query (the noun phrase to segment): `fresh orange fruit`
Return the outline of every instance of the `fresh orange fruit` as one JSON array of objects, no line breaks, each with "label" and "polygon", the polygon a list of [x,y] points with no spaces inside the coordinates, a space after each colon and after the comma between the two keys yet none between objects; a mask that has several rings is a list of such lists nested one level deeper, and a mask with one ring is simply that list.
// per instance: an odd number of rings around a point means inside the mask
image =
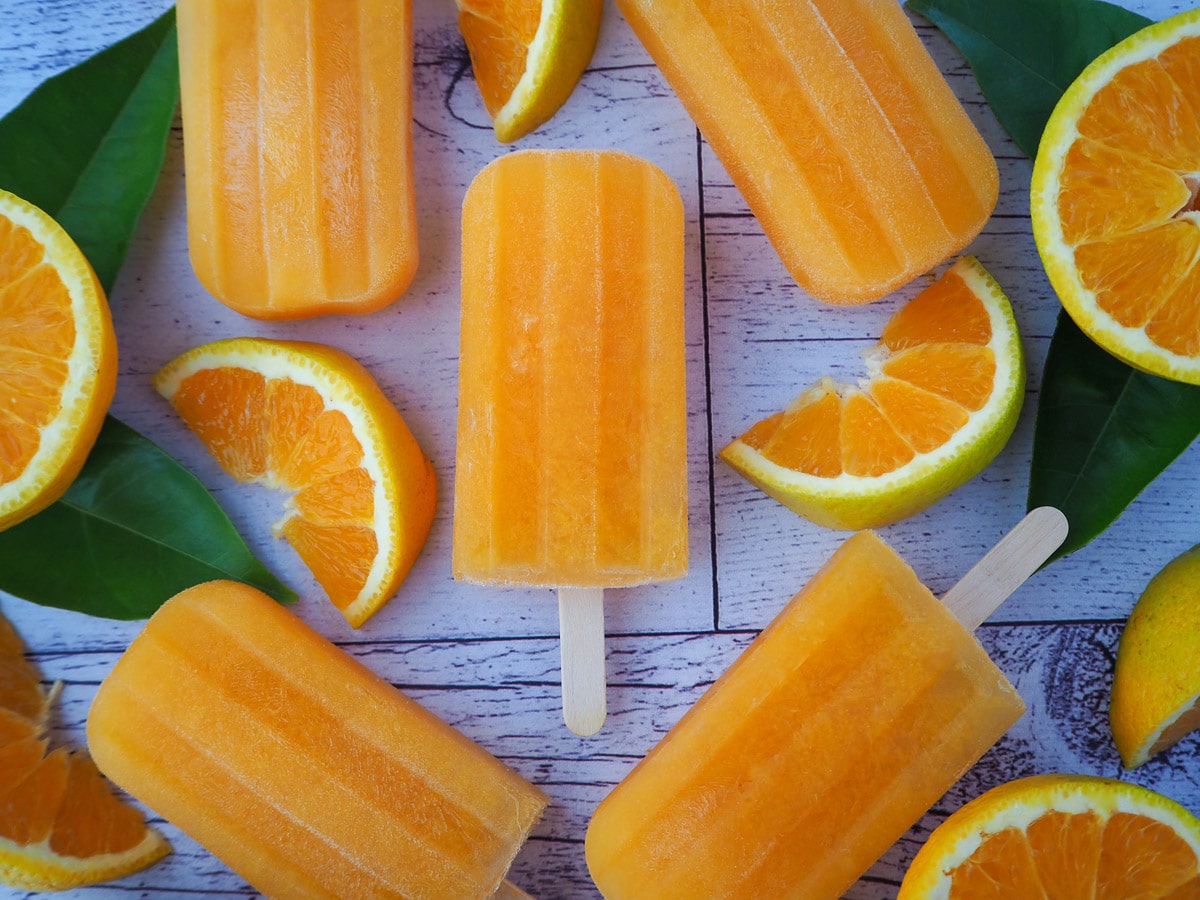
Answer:
[{"label": "fresh orange fruit", "polygon": [[1005,445],[1015,426],[1022,403],[1025,379],[1024,356],[1012,310],[1001,289],[977,260],[965,256],[893,315],[886,325],[879,343],[867,356],[869,378],[859,387],[836,384],[828,375],[806,390],[784,411],[759,422],[721,451],[720,457],[778,501],[820,525],[846,529],[878,528],[924,509],[983,470]]},{"label": "fresh orange fruit", "polygon": [[117,370],[116,340],[105,295],[86,258],[64,230],[46,213],[10,193],[0,190],[0,455],[0,530],[16,524],[50,505],[62,495],[78,473],[99,432],[115,390]]},{"label": "fresh orange fruit", "polygon": [[291,492],[282,518],[272,530],[291,544],[349,623],[358,628],[394,594],[414,563],[431,528],[436,500],[435,473],[401,416],[365,368],[344,352],[318,344],[253,338],[234,338],[199,346],[165,365],[154,377],[154,384],[227,472],[236,478]]},{"label": "fresh orange fruit", "polygon": [[1087,66],[1063,95],[1046,124],[1036,157],[1031,187],[1031,213],[1035,240],[1050,280],[1065,309],[1084,332],[1112,354],[1143,371],[1200,385],[1200,234],[1197,196],[1200,180],[1200,56],[1200,10],[1192,10],[1147,27],[1107,51]]},{"label": "fresh orange fruit", "polygon": [[602,0],[457,0],[458,24],[469,51],[473,69],[486,109],[491,114],[497,139],[506,143],[516,140],[548,121],[569,97],[590,60],[597,41],[603,5]]},{"label": "fresh orange fruit", "polygon": [[1133,769],[1200,727],[1200,545],[1174,559],[1150,581],[1133,609],[1121,637],[1115,665],[1110,710],[1110,721],[1115,743],[1126,767]]},{"label": "fresh orange fruit", "polygon": [[48,741],[44,735],[49,697],[42,692],[36,668],[24,658],[24,646],[7,620],[0,616],[0,883],[23,890],[55,891],[121,878],[154,863],[170,851],[170,845],[155,831],[146,826],[140,813],[116,797],[87,754],[60,747],[47,753]]},{"label": "fresh orange fruit", "polygon": [[935,830],[909,866],[897,900],[930,900],[944,898],[1012,900],[1030,898],[1129,900],[1136,898],[1179,900],[1200,896],[1200,820],[1174,801],[1143,787],[1104,778],[1054,774],[1019,779],[990,790],[961,808]]}]

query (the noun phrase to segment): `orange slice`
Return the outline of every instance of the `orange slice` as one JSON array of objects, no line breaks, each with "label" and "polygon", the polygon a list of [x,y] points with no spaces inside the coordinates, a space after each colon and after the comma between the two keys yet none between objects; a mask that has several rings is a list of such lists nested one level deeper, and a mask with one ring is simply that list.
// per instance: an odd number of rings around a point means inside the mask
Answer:
[{"label": "orange slice", "polygon": [[399,413],[364,367],[342,351],[318,344],[253,338],[235,338],[199,346],[163,366],[153,383],[231,476],[290,492],[283,515],[272,530],[291,544],[350,624],[358,628],[395,593],[416,560],[431,527],[436,500],[436,482],[433,469]]},{"label": "orange slice", "polygon": [[1023,898],[1095,898],[1099,900],[1126,900],[1130,898],[1184,898],[1200,896],[1200,820],[1170,799],[1140,786],[1098,777],[1044,774],[1014,781],[990,790],[961,808],[936,829],[914,859],[899,890],[898,900],[928,900],[953,897],[980,900]]},{"label": "orange slice", "polygon": [[590,60],[597,41],[603,5],[602,0],[457,0],[458,24],[469,51],[473,69],[485,106],[492,117],[497,139],[506,143],[516,140],[548,121],[569,97]]},{"label": "orange slice", "polygon": [[0,331],[0,530],[43,510],[62,495],[78,473],[97,436],[116,388],[117,348],[106,297],[86,259],[65,231],[47,214],[10,193],[0,190],[0,319],[5,325]]},{"label": "orange slice", "polygon": [[1050,280],[1065,309],[1084,332],[1112,354],[1142,371],[1200,385],[1200,100],[1200,10],[1193,10],[1144,28],[1092,61],[1062,96],[1046,125],[1037,153],[1031,186],[1031,214],[1035,240]]},{"label": "orange slice", "polygon": [[170,852],[170,846],[159,833],[145,826],[141,813],[117,799],[86,753],[59,748],[47,752],[48,741],[44,736],[46,711],[51,698],[42,692],[36,668],[25,659],[23,644],[8,622],[0,615],[0,883],[23,890],[57,891],[120,878],[147,867]]},{"label": "orange slice", "polygon": [[973,257],[963,257],[890,319],[877,346],[867,356],[869,375],[859,387],[837,384],[828,375],[806,390],[784,411],[759,422],[719,453],[735,470],[793,510],[819,524],[842,529],[878,528],[924,509],[981,472],[1002,449],[1014,429],[1022,403],[1025,378],[1024,357],[1011,306],[995,281]]}]

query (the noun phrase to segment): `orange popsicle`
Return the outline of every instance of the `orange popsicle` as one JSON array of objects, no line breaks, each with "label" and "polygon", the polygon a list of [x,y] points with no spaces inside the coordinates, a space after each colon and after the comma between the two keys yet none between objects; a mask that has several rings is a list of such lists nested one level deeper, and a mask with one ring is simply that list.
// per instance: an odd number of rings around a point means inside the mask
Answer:
[{"label": "orange popsicle", "polygon": [[178,594],[159,609],[101,685],[88,718],[88,744],[98,766],[110,778],[201,843],[264,894],[277,897],[367,897],[484,898],[492,895],[548,800],[541,791],[320,636],[261,592],[234,582],[208,582]]},{"label": "orange popsicle", "polygon": [[1065,535],[1065,521],[1057,510],[1037,510],[996,549],[1020,547],[1019,574],[996,593],[988,556],[957,589],[956,616],[921,584],[914,572],[871,531],[854,534],[681,720],[597,808],[584,844],[590,871],[605,898],[837,898],[923,814],[1022,715],[1023,702],[968,630],[1044,560]]},{"label": "orange popsicle", "polygon": [[881,297],[960,251],[979,233],[997,203],[998,176],[994,158],[922,44],[897,0],[802,0],[792,3],[765,3],[758,0],[616,0],[621,10],[729,173],[793,277],[816,298],[833,303],[860,303]]},{"label": "orange popsicle", "polygon": [[[592,632],[601,589],[642,584],[685,575],[687,563],[685,356],[683,306],[683,212],[678,190],[660,169],[629,154],[595,151],[524,151],[497,158],[476,177],[464,199],[461,349],[453,556],[454,577],[478,583],[584,589]],[[602,612],[600,608],[600,675],[603,679]],[[564,670],[572,657],[564,646]]]},{"label": "orange popsicle", "polygon": [[177,6],[189,250],[198,278],[213,295],[242,314],[265,319],[289,319],[329,313],[363,313],[375,310],[398,298],[411,282],[418,260],[412,165],[412,33],[410,0],[340,0],[332,3],[286,0],[180,0]]}]

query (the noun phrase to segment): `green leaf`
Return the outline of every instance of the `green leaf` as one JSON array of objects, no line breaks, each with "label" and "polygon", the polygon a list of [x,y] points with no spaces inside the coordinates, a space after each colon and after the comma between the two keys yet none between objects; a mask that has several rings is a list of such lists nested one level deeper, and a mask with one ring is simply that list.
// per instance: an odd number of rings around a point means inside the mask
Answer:
[{"label": "green leaf", "polygon": [[118,619],[144,619],[178,591],[214,578],[249,582],[282,602],[294,600],[296,596],[253,557],[220,507],[201,484],[158,447],[112,417],[105,424],[86,467],[61,500],[44,511],[0,534],[0,589],[40,604]]},{"label": "green leaf", "polygon": [[984,95],[997,118],[1023,152],[1033,158],[1045,123],[1060,96],[1091,60],[1122,39],[1152,22],[1124,8],[1095,0],[943,0],[908,0],[907,6],[938,26],[969,61]]},{"label": "green leaf", "polygon": [[1071,526],[1067,539],[1052,559],[1076,550],[1103,532],[1153,479],[1200,435],[1200,388],[1149,375],[1120,364],[1113,365],[1111,356],[1087,337],[1062,311],[1045,364],[1033,450],[1028,506],[1054,505],[1064,511]]},{"label": "green leaf", "polygon": [[137,33],[44,82],[0,121],[0,186],[44,210],[62,225],[87,257],[106,293],[110,292],[141,213],[159,177],[179,95],[177,47],[173,9]]},{"label": "green leaf", "polygon": [[[256,561],[224,513],[194,476],[153,444],[110,416],[75,483],[57,503],[30,519],[0,533],[0,589],[33,602],[113,618],[144,618],[177,591],[206,580],[229,577],[251,583],[283,602],[296,596]],[[0,121],[0,185],[43,209],[65,227],[91,262],[107,293],[111,289],[142,211],[158,180],[178,99],[178,63],[173,9],[139,32],[45,82]]]}]

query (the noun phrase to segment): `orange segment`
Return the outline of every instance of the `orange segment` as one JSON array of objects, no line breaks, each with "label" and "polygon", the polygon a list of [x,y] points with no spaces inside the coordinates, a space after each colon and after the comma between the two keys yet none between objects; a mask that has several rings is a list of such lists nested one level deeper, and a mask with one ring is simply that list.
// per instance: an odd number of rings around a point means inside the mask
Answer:
[{"label": "orange segment", "polygon": [[458,25],[470,51],[474,73],[487,110],[494,117],[511,96],[526,67],[526,56],[537,32],[542,10],[541,2],[514,3],[503,0],[474,0],[469,4],[459,4]]},{"label": "orange segment", "polygon": [[84,256],[58,224],[45,213],[8,192],[0,191],[0,320],[5,323],[0,333],[0,530],[17,523],[55,502],[73,481],[96,438],[116,386],[116,343],[105,296]]},{"label": "orange segment", "polygon": [[1010,306],[995,282],[975,259],[966,256],[892,316],[868,359],[871,376],[860,389],[839,385],[826,375],[797,398],[786,412],[763,419],[721,451],[721,457],[744,476],[790,508],[822,525],[851,529],[879,527],[923,509],[981,471],[1006,443],[1019,415],[1024,385],[1023,353]]},{"label": "orange segment", "polygon": [[[40,691],[40,677],[35,667],[24,658],[24,646],[12,626],[0,615],[0,883],[23,890],[58,891],[123,877],[152,864],[171,850],[160,834],[146,827],[140,812],[118,800],[86,754],[59,747],[47,752],[47,741],[42,735],[48,700]],[[32,718],[22,714],[21,709],[34,714]]]},{"label": "orange segment", "polygon": [[1143,787],[1103,778],[1054,774],[1020,779],[990,790],[959,810],[936,829],[913,861],[901,887],[898,900],[939,897],[1000,898],[1031,897],[1064,898],[1084,897],[1127,900],[1134,897],[1193,897],[1200,884],[1200,821],[1173,801]]},{"label": "orange segment", "polygon": [[844,471],[852,475],[875,477],[891,472],[911,462],[915,455],[913,447],[899,435],[869,396],[854,390],[844,402],[841,432],[841,448]]},{"label": "orange segment", "polygon": [[243,338],[203,345],[167,364],[155,377],[155,385],[226,470],[241,481],[256,481],[293,493],[273,531],[291,544],[335,605],[355,628],[359,626],[395,593],[413,565],[431,526],[437,494],[433,470],[401,417],[367,371],[347,354],[316,344]]},{"label": "orange segment", "polygon": [[1195,101],[1200,84],[1200,10],[1189,11],[1143,29],[1092,61],[1063,95],[1047,123],[1038,152],[1031,185],[1031,210],[1035,240],[1048,276],[1065,309],[1085,333],[1119,359],[1146,372],[1200,385],[1200,340],[1194,339],[1200,316],[1200,279],[1194,275],[1200,262],[1200,216],[1196,197],[1200,181],[1200,105]]}]

